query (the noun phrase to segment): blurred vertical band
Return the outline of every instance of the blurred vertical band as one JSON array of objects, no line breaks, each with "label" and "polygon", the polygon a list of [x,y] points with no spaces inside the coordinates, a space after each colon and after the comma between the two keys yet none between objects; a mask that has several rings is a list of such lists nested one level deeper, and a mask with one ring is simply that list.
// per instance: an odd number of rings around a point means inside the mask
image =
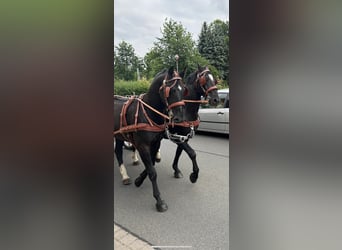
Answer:
[{"label": "blurred vertical band", "polygon": [[1,117],[0,128],[0,222],[0,249],[113,249],[113,173],[112,108],[113,80],[113,1],[82,1],[76,0],[42,1],[38,0],[24,1],[1,1],[0,6],[0,104]]},{"label": "blurred vertical band", "polygon": [[342,241],[340,236],[342,201],[341,167],[342,159],[342,83],[341,51],[342,40],[341,3],[334,1],[265,1],[230,0],[230,73],[230,240],[231,250],[262,250],[287,249],[291,250],[316,249],[341,249]]}]

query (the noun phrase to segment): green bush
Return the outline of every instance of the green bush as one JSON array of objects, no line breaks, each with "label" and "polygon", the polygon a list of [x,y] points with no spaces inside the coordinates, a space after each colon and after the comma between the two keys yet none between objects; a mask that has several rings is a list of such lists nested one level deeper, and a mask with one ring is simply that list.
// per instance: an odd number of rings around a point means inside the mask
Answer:
[{"label": "green bush", "polygon": [[125,96],[128,95],[139,95],[147,92],[150,86],[150,82],[152,82],[147,80],[135,81],[131,81],[115,80],[114,83],[114,94],[117,95]]}]

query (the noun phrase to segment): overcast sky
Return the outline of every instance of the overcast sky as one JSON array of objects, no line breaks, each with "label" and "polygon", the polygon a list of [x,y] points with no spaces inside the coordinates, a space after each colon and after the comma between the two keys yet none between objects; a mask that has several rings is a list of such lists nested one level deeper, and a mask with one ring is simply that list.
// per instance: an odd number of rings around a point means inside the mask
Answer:
[{"label": "overcast sky", "polygon": [[203,22],[209,23],[217,19],[225,21],[229,19],[229,0],[114,0],[114,44],[117,45],[123,40],[131,44],[134,48],[137,55],[143,57],[153,46],[153,42],[155,42],[157,37],[161,37],[160,30],[166,18],[172,18],[174,21],[181,22],[185,29],[192,34],[193,40],[197,41]]}]

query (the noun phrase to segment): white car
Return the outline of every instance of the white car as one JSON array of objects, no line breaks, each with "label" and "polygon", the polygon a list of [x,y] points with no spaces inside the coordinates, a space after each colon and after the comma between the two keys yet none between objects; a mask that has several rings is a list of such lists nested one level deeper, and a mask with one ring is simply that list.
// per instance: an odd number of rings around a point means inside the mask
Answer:
[{"label": "white car", "polygon": [[224,89],[218,90],[218,94],[220,99],[220,103],[216,107],[208,105],[210,104],[205,105],[201,105],[199,112],[200,124],[198,128],[198,131],[214,132],[215,133],[229,134],[229,89]]}]

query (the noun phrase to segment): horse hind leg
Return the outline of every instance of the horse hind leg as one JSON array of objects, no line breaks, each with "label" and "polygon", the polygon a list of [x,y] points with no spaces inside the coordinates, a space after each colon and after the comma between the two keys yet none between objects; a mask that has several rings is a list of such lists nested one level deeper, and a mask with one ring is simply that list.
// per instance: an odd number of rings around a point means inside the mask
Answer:
[{"label": "horse hind leg", "polygon": [[[136,187],[140,187],[146,178],[147,176],[147,171],[145,170],[135,179],[135,183]],[[156,158],[158,153],[160,150],[159,145],[160,147],[160,143],[158,143],[155,145],[159,147],[157,148],[159,148],[157,153],[155,155],[154,152],[155,148],[153,147],[151,147],[151,155],[152,165],[154,165],[154,164],[157,160]]]},{"label": "horse hind leg", "polygon": [[138,153],[136,149],[134,147],[132,155],[133,165],[138,165],[139,164]]},{"label": "horse hind leg", "polygon": [[159,148],[156,154],[155,161],[159,163],[161,161],[161,157],[160,148]]},{"label": "horse hind leg", "polygon": [[121,164],[119,167],[120,169],[120,173],[122,177],[122,182],[124,185],[128,185],[132,183],[131,182],[130,178],[127,173],[127,171],[124,165],[125,164]]},{"label": "horse hind leg", "polygon": [[127,173],[127,171],[123,163],[123,144],[124,142],[120,140],[116,139],[115,152],[119,165],[120,173],[122,177],[122,182],[124,185],[128,185],[132,183],[131,182],[130,178]]}]

